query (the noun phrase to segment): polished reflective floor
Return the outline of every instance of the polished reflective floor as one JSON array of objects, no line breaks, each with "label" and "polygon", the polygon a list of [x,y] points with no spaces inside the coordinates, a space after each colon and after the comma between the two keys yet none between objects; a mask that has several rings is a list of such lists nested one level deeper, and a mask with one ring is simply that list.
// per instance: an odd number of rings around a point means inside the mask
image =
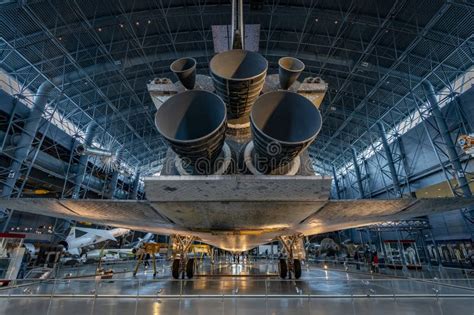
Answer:
[{"label": "polished reflective floor", "polygon": [[[19,287],[0,290],[0,314],[24,314],[29,311],[35,314],[183,314],[294,314],[302,315],[317,314],[450,314],[474,314],[474,280],[469,277],[459,279],[451,278],[442,279],[425,277],[420,279],[398,277],[381,274],[371,274],[338,265],[331,266],[317,265],[306,266],[301,280],[281,280],[275,276],[276,264],[268,260],[249,263],[222,262],[211,268],[210,264],[204,263],[199,270],[199,275],[192,280],[171,280],[166,263],[158,266],[158,275],[154,280],[150,269],[141,269],[136,278],[131,277],[132,264],[115,265],[114,270],[119,271],[112,280],[98,280],[88,277],[77,279],[64,279],[35,283],[19,283]],[[94,267],[81,267],[83,276]],[[72,269],[64,272],[72,274]]]}]

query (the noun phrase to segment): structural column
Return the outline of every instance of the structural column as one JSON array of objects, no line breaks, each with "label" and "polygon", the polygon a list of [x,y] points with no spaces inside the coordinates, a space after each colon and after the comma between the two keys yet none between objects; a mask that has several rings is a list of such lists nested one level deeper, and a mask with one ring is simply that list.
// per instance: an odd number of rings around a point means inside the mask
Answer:
[{"label": "structural column", "polygon": [[377,124],[380,137],[382,142],[386,157],[393,183],[393,186],[398,197],[401,197],[402,195],[400,184],[393,159],[393,156],[386,135],[385,129],[382,123],[378,122]]},{"label": "structural column", "polygon": [[427,98],[430,105],[432,114],[435,120],[446,147],[449,160],[455,172],[456,181],[457,180],[462,191],[464,197],[468,197],[472,196],[472,194],[458,155],[455,148],[455,145],[451,137],[447,124],[439,106],[434,90],[433,85],[428,81],[424,81],[423,85],[427,94]]},{"label": "structural column", "polygon": [[30,152],[34,138],[39,127],[44,110],[48,100],[48,96],[53,87],[51,84],[42,84],[38,90],[37,94],[35,95],[34,104],[28,117],[18,141],[17,147],[14,154],[14,157],[10,165],[10,168],[8,176],[3,187],[1,197],[10,197],[14,189],[16,183],[20,175],[21,167]]},{"label": "structural column", "polygon": [[[72,197],[74,200],[79,198],[80,191],[86,170],[89,156],[85,154],[80,157],[79,163],[75,177],[74,182],[74,189]],[[95,122],[91,122],[88,126],[86,132],[84,144],[85,148],[91,146],[98,126]]]},{"label": "structural column", "polygon": [[107,195],[108,198],[113,199],[115,195],[117,187],[119,174],[119,171],[115,170],[114,170],[110,181],[109,184]]},{"label": "structural column", "polygon": [[340,195],[338,179],[337,178],[336,170],[334,166],[332,166],[333,179],[335,187],[336,193],[336,195],[337,199],[341,199]]},{"label": "structural column", "polygon": [[352,154],[354,167],[356,175],[357,182],[359,191],[360,198],[363,199],[365,194],[364,193],[363,185],[362,183],[362,179],[359,167],[357,161],[357,154],[355,148],[352,147]]},{"label": "structural column", "polygon": [[400,157],[402,161],[404,169],[405,175],[406,184],[411,197],[416,198],[416,193],[412,191],[409,177],[411,173],[409,164],[408,163],[406,156],[406,152],[404,144],[402,139],[399,135],[398,137],[397,135],[396,140],[400,154]]},{"label": "structural column", "polygon": [[139,180],[140,176],[140,172],[137,170],[135,174],[135,176],[133,180],[131,193],[129,199],[136,199],[138,198]]},{"label": "structural column", "polygon": [[10,165],[10,172],[2,188],[2,192],[0,197],[10,197],[11,194],[20,175],[21,167],[30,152],[34,138],[38,129],[51,92],[52,92],[56,84],[68,84],[73,82],[82,78],[90,73],[102,72],[116,70],[117,66],[111,63],[109,64],[102,64],[96,65],[53,78],[51,81],[44,81],[39,87],[34,98],[31,111],[18,141],[17,149],[15,150],[14,157]]}]

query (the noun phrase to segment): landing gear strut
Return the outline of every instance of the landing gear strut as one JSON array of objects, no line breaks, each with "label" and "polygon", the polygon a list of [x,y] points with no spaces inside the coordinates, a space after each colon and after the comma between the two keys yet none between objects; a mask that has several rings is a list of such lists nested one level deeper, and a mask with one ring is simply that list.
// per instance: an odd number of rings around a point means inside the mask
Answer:
[{"label": "landing gear strut", "polygon": [[299,279],[302,274],[301,261],[299,257],[304,256],[304,249],[302,245],[303,234],[294,234],[296,235],[284,236],[280,236],[279,239],[286,253],[286,258],[281,258],[279,261],[279,274],[282,279],[286,279],[287,275],[290,280],[293,275],[294,279]]},{"label": "landing gear strut", "polygon": [[[156,264],[156,254],[159,253],[160,249],[160,244],[150,243],[144,243],[139,250],[140,252],[138,256],[137,262],[133,272],[133,276],[135,277],[138,271],[140,265],[146,258],[148,254],[152,259],[153,265],[153,277],[156,277],[157,273]],[[148,264],[148,261],[145,263]]]},{"label": "landing gear strut", "polygon": [[195,267],[193,258],[188,258],[188,252],[190,247],[196,238],[193,236],[177,235],[173,235],[173,256],[174,258],[171,267],[171,271],[173,278],[178,279],[184,279],[186,275],[190,280],[193,276]]}]

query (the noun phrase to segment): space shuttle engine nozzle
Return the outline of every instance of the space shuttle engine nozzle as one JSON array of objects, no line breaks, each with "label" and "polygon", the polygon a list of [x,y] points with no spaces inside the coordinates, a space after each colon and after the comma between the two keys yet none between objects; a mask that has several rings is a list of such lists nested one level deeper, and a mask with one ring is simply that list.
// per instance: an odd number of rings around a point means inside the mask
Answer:
[{"label": "space shuttle engine nozzle", "polygon": [[226,107],[222,99],[213,93],[201,90],[191,90],[176,94],[163,103],[156,113],[155,122],[157,129],[171,148],[182,160],[186,160],[191,166],[198,162],[203,163],[212,163],[221,152],[224,143],[226,126]]},{"label": "space shuttle engine nozzle", "polygon": [[223,100],[227,106],[228,119],[238,119],[247,116],[250,112],[252,106],[263,88],[268,67],[268,61],[259,53],[235,49],[220,53],[214,56],[210,62],[210,72],[216,92]]},{"label": "space shuttle engine nozzle", "polygon": [[277,168],[288,164],[294,159],[314,141],[320,130],[322,125],[322,117],[317,107],[309,100],[303,96],[293,92],[285,91],[280,90],[264,94],[258,98],[252,108],[250,116],[251,128],[255,153],[259,164],[265,164],[267,173]]}]

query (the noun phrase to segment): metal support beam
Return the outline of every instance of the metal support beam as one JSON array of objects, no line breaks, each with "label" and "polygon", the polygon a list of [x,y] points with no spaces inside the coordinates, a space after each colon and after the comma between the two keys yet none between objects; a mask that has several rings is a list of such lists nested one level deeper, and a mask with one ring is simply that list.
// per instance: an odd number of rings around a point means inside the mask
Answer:
[{"label": "metal support beam", "polygon": [[406,156],[406,152],[404,144],[402,138],[398,135],[395,140],[397,144],[400,154],[400,158],[403,165],[405,176],[405,184],[411,197],[416,198],[416,194],[412,191],[409,178],[411,174],[410,167],[407,160]]},{"label": "metal support beam", "polygon": [[371,176],[367,158],[363,158],[363,163],[365,175],[363,178],[365,180],[367,189],[366,189],[367,191],[365,193],[365,198],[372,198],[372,192],[370,182]]},{"label": "metal support beam", "polygon": [[54,86],[45,81],[39,88],[34,100],[34,104],[18,141],[17,147],[14,154],[14,157],[10,165],[10,171],[3,187],[1,197],[3,198],[10,197],[14,189],[16,183],[20,175],[21,166],[28,156],[31,149],[34,138],[39,127],[44,110],[47,103],[48,96]]},{"label": "metal support beam", "polygon": [[140,172],[137,170],[135,174],[134,180],[133,180],[131,193],[129,199],[136,199],[138,198],[139,180],[140,176]]},{"label": "metal support beam", "polygon": [[435,120],[444,143],[445,144],[450,163],[454,171],[454,176],[458,183],[464,197],[469,197],[473,195],[471,191],[462,166],[458,155],[455,148],[455,145],[450,135],[448,127],[445,119],[443,115],[439,106],[433,86],[429,81],[424,81],[423,84],[427,97],[427,99],[431,107],[431,112]]},{"label": "metal support beam", "polygon": [[30,152],[34,138],[38,129],[49,97],[52,91],[55,89],[56,85],[67,84],[84,77],[90,73],[94,73],[98,71],[103,71],[112,67],[110,64],[99,64],[64,75],[56,77],[51,80],[44,81],[40,86],[37,91],[33,102],[33,106],[22,132],[18,141],[17,149],[15,151],[14,158],[10,165],[10,171],[8,177],[3,186],[1,197],[10,197],[13,191],[20,174],[21,167]]},{"label": "metal support beam", "polygon": [[393,187],[397,196],[399,197],[403,196],[402,195],[400,187],[400,184],[395,166],[391,149],[386,136],[386,132],[382,122],[379,121],[377,124],[379,133],[385,153],[386,158],[389,168],[392,179],[393,185]]},{"label": "metal support beam", "polygon": [[357,161],[357,153],[355,149],[355,148],[352,147],[352,154],[354,167],[356,175],[357,183],[359,191],[360,198],[363,199],[365,194],[364,193],[362,179],[359,167]]},{"label": "metal support beam", "polygon": [[[88,162],[89,155],[82,155],[79,161],[78,170],[75,176],[74,183],[74,189],[72,197],[74,199],[78,199],[80,196],[80,191],[84,178]],[[84,146],[88,147],[91,146],[98,126],[96,123],[92,122],[88,125],[85,136]]]},{"label": "metal support beam", "polygon": [[109,188],[107,196],[111,199],[115,199],[114,198],[117,188],[119,173],[117,170],[113,172],[111,179],[109,183]]},{"label": "metal support beam", "polygon": [[333,180],[334,182],[336,194],[337,199],[341,199],[340,194],[339,185],[337,176],[335,167],[332,165]]}]

